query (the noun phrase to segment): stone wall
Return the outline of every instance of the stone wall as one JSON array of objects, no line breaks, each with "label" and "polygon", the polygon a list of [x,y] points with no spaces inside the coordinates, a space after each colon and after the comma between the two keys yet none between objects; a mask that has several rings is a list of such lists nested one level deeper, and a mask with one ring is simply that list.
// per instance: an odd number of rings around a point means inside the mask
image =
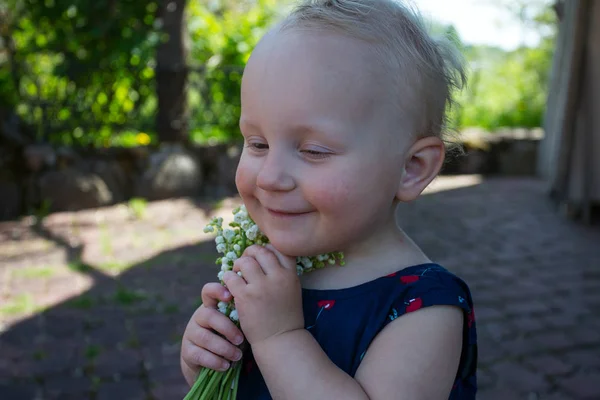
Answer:
[{"label": "stone wall", "polygon": [[144,148],[121,148],[77,150],[66,148],[53,148],[47,145],[29,145],[17,153],[0,152],[0,220],[13,219],[26,213],[41,209],[46,212],[63,211],[73,211],[118,203],[137,197],[154,200],[178,197],[225,196],[235,193],[234,176],[240,153],[240,147],[223,145],[208,147],[184,148],[177,145],[162,146],[156,149]]},{"label": "stone wall", "polygon": [[[71,211],[108,205],[126,201],[135,197],[157,200],[175,197],[220,197],[234,194],[236,190],[234,182],[235,172],[241,150],[239,146],[220,145],[209,147],[184,148],[175,144],[154,149],[144,147],[127,149],[121,148],[77,150],[66,148],[56,148],[46,145],[29,145],[20,149],[0,148],[0,220],[13,219],[23,214],[42,209],[46,212],[61,211]],[[451,156],[441,173],[446,174],[535,175],[538,143],[543,133],[539,130],[506,130],[492,134],[479,130],[470,129],[460,133],[464,154]]]},{"label": "stone wall", "polygon": [[477,129],[466,129],[460,133],[460,138],[463,154],[448,155],[447,163],[441,173],[446,174],[475,174],[509,176],[537,176],[537,161],[539,144],[544,134],[542,129],[504,129],[492,133]]}]

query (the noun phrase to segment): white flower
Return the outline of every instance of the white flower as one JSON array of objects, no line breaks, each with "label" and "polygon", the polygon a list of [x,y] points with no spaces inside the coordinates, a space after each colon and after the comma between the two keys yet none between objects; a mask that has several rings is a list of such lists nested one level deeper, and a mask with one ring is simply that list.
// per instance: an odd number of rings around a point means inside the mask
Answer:
[{"label": "white flower", "polygon": [[233,321],[238,321],[239,319],[238,313],[236,309],[232,310],[229,316],[229,318]]},{"label": "white flower", "polygon": [[225,271],[220,271],[217,276],[219,277],[217,278],[221,281],[222,281],[225,273]]},{"label": "white flower", "polygon": [[235,231],[232,231],[234,230],[228,228],[224,230],[223,235],[225,239],[227,242],[231,242],[236,235],[235,236]]},{"label": "white flower", "polygon": [[247,231],[246,229],[246,234],[247,238],[251,240],[255,240],[257,236],[258,232],[258,226],[256,225],[252,225]]},{"label": "white flower", "polygon": [[225,241],[224,237],[219,235],[215,239],[216,244],[221,244],[225,243]]},{"label": "white flower", "polygon": [[239,277],[242,277],[242,272],[240,271],[238,271],[237,274]]},{"label": "white flower", "polygon": [[300,262],[304,268],[311,268],[313,265],[312,261],[307,257],[300,257]]},{"label": "white flower", "polygon": [[227,310],[228,304],[223,302],[219,302],[217,306],[220,312],[224,314]]},{"label": "white flower", "polygon": [[318,261],[324,261],[328,259],[329,257],[329,255],[325,254],[320,254],[322,255],[318,255],[317,258]]},{"label": "white flower", "polygon": [[225,244],[222,243],[217,245],[216,249],[218,253],[225,253],[227,249]]},{"label": "white flower", "polygon": [[242,229],[245,231],[251,226],[251,222],[247,220],[245,220],[240,223]]},{"label": "white flower", "polygon": [[234,215],[234,221],[239,224],[240,224],[248,219],[248,215],[244,208],[239,211],[239,212]]},{"label": "white flower", "polygon": [[241,251],[241,246],[239,244],[235,244],[234,246],[234,250],[237,252]]},{"label": "white flower", "polygon": [[209,225],[210,226],[207,226],[203,229],[204,233],[209,233],[214,232],[214,227]]},{"label": "white flower", "polygon": [[297,269],[297,273],[298,275],[302,275],[304,271],[303,270],[302,266],[301,265],[297,265],[296,267]]},{"label": "white flower", "polygon": [[226,271],[230,271],[232,268],[232,266],[228,264],[228,259],[224,259],[222,262],[221,269],[221,271],[226,272]]},{"label": "white flower", "polygon": [[236,253],[231,251],[227,253],[225,257],[233,261],[234,261],[238,258]]}]

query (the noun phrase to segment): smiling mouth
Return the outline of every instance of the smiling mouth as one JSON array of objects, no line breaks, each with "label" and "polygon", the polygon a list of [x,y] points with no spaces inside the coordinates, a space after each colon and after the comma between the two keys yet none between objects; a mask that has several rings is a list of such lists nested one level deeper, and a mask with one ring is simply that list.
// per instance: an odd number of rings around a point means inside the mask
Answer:
[{"label": "smiling mouth", "polygon": [[301,216],[311,213],[309,212],[290,212],[279,210],[275,210],[267,208],[268,212],[272,215],[278,217],[284,217],[289,218]]}]

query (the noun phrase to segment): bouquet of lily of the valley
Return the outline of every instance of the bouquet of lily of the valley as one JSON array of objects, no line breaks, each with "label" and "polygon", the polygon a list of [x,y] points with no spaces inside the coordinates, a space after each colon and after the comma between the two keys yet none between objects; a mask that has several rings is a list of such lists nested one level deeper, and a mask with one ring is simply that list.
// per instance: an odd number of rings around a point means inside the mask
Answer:
[{"label": "bouquet of lily of the valley", "polygon": [[[229,224],[229,228],[223,229],[223,219],[215,216],[204,229],[205,233],[217,233],[215,240],[217,252],[224,255],[217,258],[216,263],[221,266],[217,277],[224,286],[223,277],[226,271],[232,271],[234,262],[241,256],[246,248],[253,245],[266,245],[269,241],[250,217],[244,205],[233,210],[234,220]],[[224,372],[203,368],[200,374],[184,400],[232,400],[236,399],[242,360],[232,364],[230,368]],[[329,265],[344,265],[344,256],[340,251],[326,254],[309,257],[297,257],[297,271],[298,275]],[[225,314],[239,327],[238,313],[233,299],[230,303],[218,302],[219,311]]]}]

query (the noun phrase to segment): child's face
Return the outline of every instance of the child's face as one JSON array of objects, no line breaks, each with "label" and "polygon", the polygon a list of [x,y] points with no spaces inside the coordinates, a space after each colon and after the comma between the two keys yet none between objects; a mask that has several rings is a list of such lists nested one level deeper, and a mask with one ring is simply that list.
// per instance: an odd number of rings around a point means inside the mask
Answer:
[{"label": "child's face", "polygon": [[245,145],[236,175],[236,184],[250,215],[278,250],[290,256],[311,255],[344,249],[365,241],[390,219],[403,165],[402,153],[409,144],[409,134],[401,135],[401,127],[394,125],[386,106],[387,101],[368,70],[369,58],[364,45],[349,39],[332,35],[312,35],[298,32],[270,35],[260,43],[246,66],[242,86],[242,109],[240,123]]}]

